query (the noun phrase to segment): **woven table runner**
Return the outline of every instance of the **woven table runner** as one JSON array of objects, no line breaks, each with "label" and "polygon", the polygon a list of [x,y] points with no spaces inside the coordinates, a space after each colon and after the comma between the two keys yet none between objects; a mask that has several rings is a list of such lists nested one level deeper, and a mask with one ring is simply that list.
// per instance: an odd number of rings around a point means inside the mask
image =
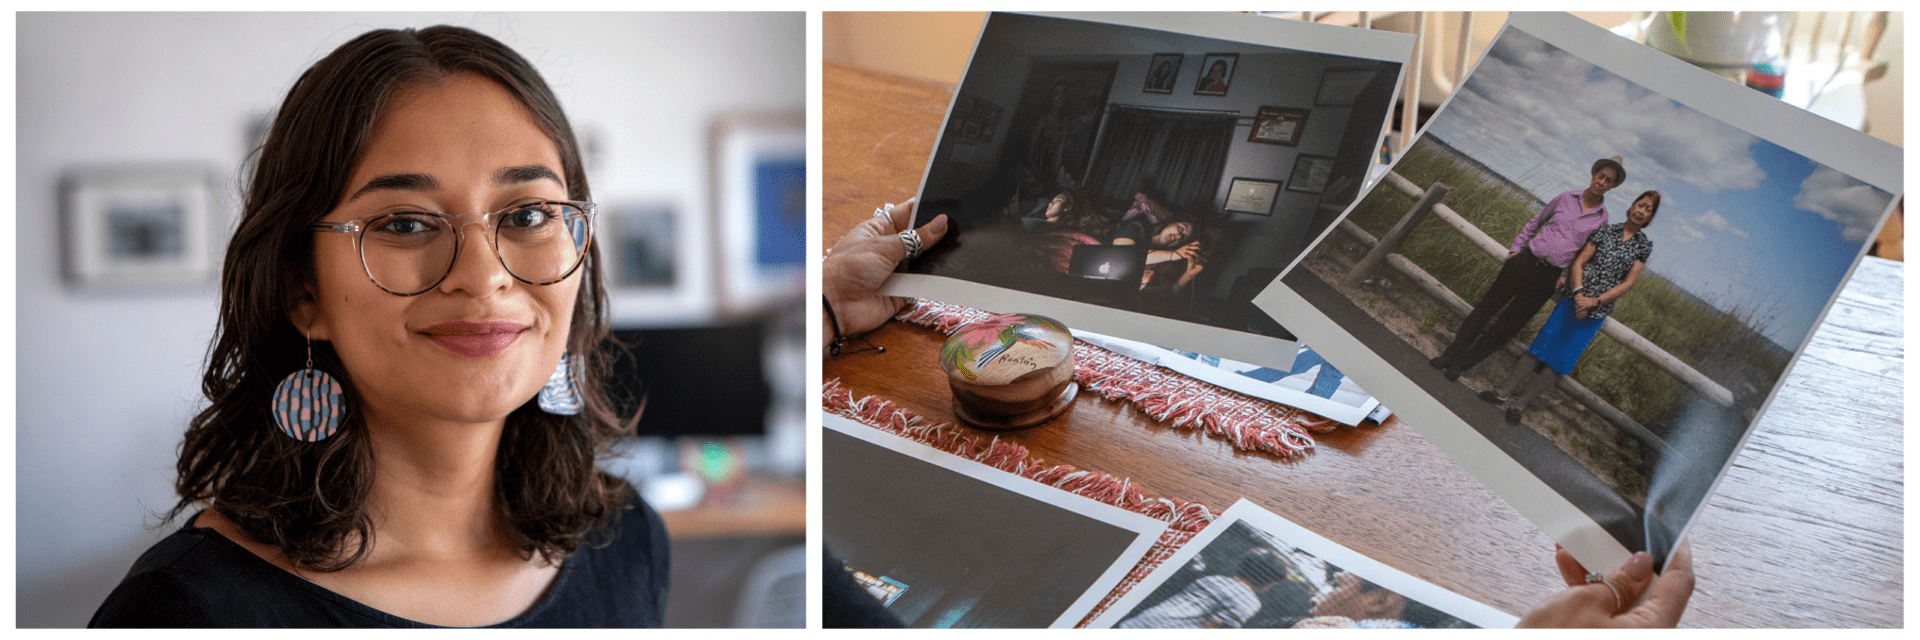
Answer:
[{"label": "woven table runner", "polygon": [[[1266,452],[1288,458],[1314,448],[1311,432],[1326,433],[1341,425],[1334,421],[1296,408],[1224,389],[1156,365],[1151,365],[1078,340],[1074,342],[1075,376],[1085,390],[1093,391],[1108,400],[1128,400],[1151,418],[1178,429],[1200,428],[1211,435],[1228,441],[1238,450]],[[963,325],[995,315],[965,306],[922,299],[906,307],[896,318],[950,334]]]},{"label": "woven table runner", "polygon": [[1199,502],[1150,497],[1129,481],[1104,473],[1078,469],[1069,465],[1051,465],[1031,456],[1026,447],[958,427],[949,423],[937,423],[876,397],[855,398],[836,378],[825,381],[822,390],[822,410],[982,464],[1069,492],[1166,522],[1168,526],[1138,564],[1075,626],[1083,627],[1101,614],[1216,518],[1218,514]]}]

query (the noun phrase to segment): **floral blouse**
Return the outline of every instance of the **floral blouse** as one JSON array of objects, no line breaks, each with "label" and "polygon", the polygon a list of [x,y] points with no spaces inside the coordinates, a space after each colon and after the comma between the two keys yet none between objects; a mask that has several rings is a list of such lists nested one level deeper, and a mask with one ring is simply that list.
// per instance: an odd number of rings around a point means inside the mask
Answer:
[{"label": "floral blouse", "polygon": [[[1625,222],[1601,226],[1588,236],[1587,244],[1594,246],[1594,252],[1583,268],[1583,294],[1596,297],[1618,285],[1624,280],[1636,262],[1645,263],[1650,257],[1654,243],[1642,229],[1631,238],[1623,238]],[[1590,320],[1605,319],[1611,312],[1616,301],[1598,304],[1589,315]],[[1566,289],[1562,294],[1572,296],[1571,289]]]}]

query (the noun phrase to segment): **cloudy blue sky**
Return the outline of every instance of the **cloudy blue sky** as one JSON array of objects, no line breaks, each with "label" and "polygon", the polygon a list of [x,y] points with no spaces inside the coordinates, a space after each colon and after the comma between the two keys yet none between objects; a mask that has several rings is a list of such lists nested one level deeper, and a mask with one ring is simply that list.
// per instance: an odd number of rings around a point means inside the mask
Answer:
[{"label": "cloudy blue sky", "polygon": [[1443,111],[1433,118],[1427,131],[1545,199],[1562,192],[1584,188],[1594,159],[1621,155],[1628,179],[1605,197],[1614,222],[1620,222],[1634,197],[1650,188],[1663,192],[1663,205],[1648,231],[1656,245],[1648,267],[1708,301],[1772,316],[1764,332],[1789,350],[1799,345],[1889,204],[1891,195],[1758,137],[1700,113],[1517,30],[1508,29]]}]

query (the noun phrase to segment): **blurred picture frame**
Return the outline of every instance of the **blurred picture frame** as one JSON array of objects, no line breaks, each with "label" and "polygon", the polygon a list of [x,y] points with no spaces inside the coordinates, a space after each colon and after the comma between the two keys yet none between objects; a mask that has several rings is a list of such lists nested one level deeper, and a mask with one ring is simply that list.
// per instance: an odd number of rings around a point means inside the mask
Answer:
[{"label": "blurred picture frame", "polygon": [[1310,111],[1302,109],[1293,109],[1262,105],[1258,110],[1253,124],[1249,132],[1248,141],[1286,146],[1298,146]]},{"label": "blurred picture frame", "polygon": [[603,228],[603,252],[610,259],[613,284],[624,289],[675,289],[687,283],[686,267],[680,257],[687,252],[678,251],[677,227],[682,223],[672,204],[661,202],[641,203],[617,203],[612,209]]},{"label": "blurred picture frame", "polygon": [[1231,181],[1231,185],[1224,210],[1231,213],[1243,213],[1267,216],[1271,216],[1279,192],[1282,186],[1282,181],[1239,177],[1233,177]]},{"label": "blurred picture frame", "polygon": [[1291,191],[1320,194],[1326,190],[1334,161],[1333,157],[1308,154],[1296,155],[1295,163],[1288,182],[1287,190]]},{"label": "blurred picture frame", "polygon": [[1184,57],[1182,53],[1157,53],[1152,56],[1148,71],[1144,81],[1143,92],[1148,93],[1171,94],[1174,89]]},{"label": "blurred picture frame", "polygon": [[71,289],[90,291],[201,285],[212,281],[218,270],[218,250],[214,238],[222,222],[219,174],[206,165],[190,163],[89,165],[70,168],[60,179],[60,194],[64,276]]},{"label": "blurred picture frame", "polygon": [[[1230,88],[1234,72],[1237,67],[1239,53],[1206,53],[1200,66],[1201,73],[1196,82],[1193,94],[1200,95],[1225,96]],[[1216,68],[1224,69],[1222,73],[1215,73]]]},{"label": "blurred picture frame", "polygon": [[750,313],[787,298],[798,299],[805,273],[806,191],[806,130],[804,112],[799,110],[723,114],[715,118],[711,130],[711,144],[714,239],[719,250],[715,259],[721,310],[728,313]]},{"label": "blurred picture frame", "polygon": [[715,305],[712,252],[703,236],[705,222],[685,214],[687,209],[680,198],[661,194],[615,199],[604,205],[596,221],[595,240],[608,282],[608,295],[614,322],[621,327],[669,326],[704,321],[714,313]]}]

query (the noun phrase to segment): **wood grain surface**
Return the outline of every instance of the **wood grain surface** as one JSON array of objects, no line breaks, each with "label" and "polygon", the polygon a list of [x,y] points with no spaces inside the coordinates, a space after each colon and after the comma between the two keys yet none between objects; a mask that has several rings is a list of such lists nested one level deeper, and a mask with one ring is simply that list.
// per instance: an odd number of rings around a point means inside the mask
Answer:
[{"label": "wood grain surface", "polygon": [[[1703,511],[1691,535],[1700,583],[1682,626],[1757,627],[1896,626],[1902,625],[1901,440],[1901,271],[1896,264],[1872,259],[1855,278],[1762,424]],[[1083,393],[1069,412],[1041,427],[999,436],[1027,447],[1039,460],[1127,477],[1152,496],[1197,500],[1221,511],[1241,497],[1400,570],[1517,615],[1560,587],[1551,540],[1410,428],[1394,419],[1316,437],[1318,450],[1292,459],[1236,451],[1225,441],[1158,423],[1125,403]],[[953,89],[847,66],[826,64],[823,77],[824,247],[869,215],[873,207],[914,195]],[[936,358],[945,337],[932,329],[895,321],[870,335],[888,351],[832,357],[824,363],[825,378],[837,378],[858,396],[884,397],[933,420],[952,421],[951,398]]]}]

